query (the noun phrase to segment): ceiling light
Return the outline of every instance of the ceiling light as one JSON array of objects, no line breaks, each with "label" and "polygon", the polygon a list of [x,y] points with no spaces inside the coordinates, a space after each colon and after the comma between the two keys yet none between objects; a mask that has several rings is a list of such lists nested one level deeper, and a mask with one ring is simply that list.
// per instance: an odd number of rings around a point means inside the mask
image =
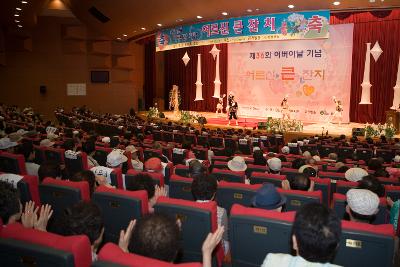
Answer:
[{"label": "ceiling light", "polygon": [[18,24],[18,27],[20,28],[24,27],[22,25]]},{"label": "ceiling light", "polygon": [[16,7],[16,10],[20,11],[21,9],[22,8]]},{"label": "ceiling light", "polygon": [[253,10],[251,9],[247,9],[247,12],[251,13]]},{"label": "ceiling light", "polygon": [[295,6],[291,4],[287,6],[289,7],[287,8],[293,9]]},{"label": "ceiling light", "polygon": [[255,11],[259,11],[259,8],[256,8]]},{"label": "ceiling light", "polygon": [[17,23],[21,22],[19,20],[15,20],[16,24]]},{"label": "ceiling light", "polygon": [[227,12],[222,12],[221,14],[225,16],[229,15],[228,14]]},{"label": "ceiling light", "polygon": [[182,22],[184,20],[180,18],[175,20],[177,21],[175,22]]},{"label": "ceiling light", "polygon": [[146,30],[146,28],[142,27],[141,30]]},{"label": "ceiling light", "polygon": [[127,34],[123,34],[124,37],[127,37]]},{"label": "ceiling light", "polygon": [[21,1],[22,4],[27,4],[29,2],[25,1]]},{"label": "ceiling light", "polygon": [[199,15],[197,17],[198,19],[202,19],[203,17]]},{"label": "ceiling light", "polygon": [[158,23],[157,26],[161,27],[163,25],[160,23]]},{"label": "ceiling light", "polygon": [[341,4],[340,3],[339,1],[335,1],[334,3],[333,1],[333,5],[337,6]]},{"label": "ceiling light", "polygon": [[14,14],[15,17],[18,17],[20,15],[18,14]]},{"label": "ceiling light", "polygon": [[118,36],[117,40],[121,40],[120,36],[119,38]]}]

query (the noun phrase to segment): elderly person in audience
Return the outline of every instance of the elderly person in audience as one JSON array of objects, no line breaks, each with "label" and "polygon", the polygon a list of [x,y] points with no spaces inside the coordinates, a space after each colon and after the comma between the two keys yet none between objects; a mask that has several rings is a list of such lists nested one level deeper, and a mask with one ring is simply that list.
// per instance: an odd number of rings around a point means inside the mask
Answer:
[{"label": "elderly person in audience", "polygon": [[286,197],[280,194],[276,189],[274,185],[269,183],[265,183],[260,189],[258,189],[255,195],[252,200],[252,206],[256,208],[264,209],[269,210],[274,210],[280,212],[282,211],[283,207],[286,202]]},{"label": "elderly person in audience", "polygon": [[314,191],[314,181],[311,180],[308,175],[303,173],[300,173],[295,175],[293,179],[290,180],[290,181],[286,179],[282,181],[282,189],[287,190],[293,190],[310,191]]},{"label": "elderly person in audience", "polygon": [[290,153],[290,149],[289,146],[283,146],[281,150],[282,154],[289,154]]},{"label": "elderly person in audience", "polygon": [[341,221],[334,213],[320,203],[310,203],[304,205],[296,214],[292,229],[292,248],[296,253],[296,257],[289,254],[269,253],[263,262],[262,267],[273,267],[278,266],[287,267],[291,266],[296,267],[302,267],[311,266],[316,267],[323,266],[330,267],[339,266],[330,263],[333,259],[337,251],[340,242],[341,230]]},{"label": "elderly person in audience", "polygon": [[154,157],[152,157],[145,162],[144,166],[144,170],[150,172],[160,173],[164,175],[165,177],[165,168],[167,165],[167,163],[162,162],[160,158]]},{"label": "elderly person in audience", "polygon": [[244,172],[247,168],[247,166],[243,157],[239,156],[236,156],[229,160],[227,165],[230,171]]},{"label": "elderly person in audience", "polygon": [[[196,202],[204,202],[215,201],[215,198],[218,186],[217,181],[214,177],[205,174],[201,174],[194,177],[191,187],[192,194]],[[217,205],[217,213],[218,225],[223,226],[225,230],[223,238],[223,242],[225,254],[227,254],[229,250],[228,233],[228,220],[227,213],[225,209]]]},{"label": "elderly person in audience", "polygon": [[311,153],[309,151],[305,151],[304,153],[303,151],[303,155],[305,160],[310,160],[308,159],[312,158]]},{"label": "elderly person in audience", "polygon": [[189,164],[189,177],[191,178],[195,178],[196,176],[206,174],[207,170],[206,168],[200,161],[196,160],[191,160]]},{"label": "elderly person in audience", "polygon": [[353,221],[367,223],[371,223],[375,218],[378,211],[379,203],[380,201],[378,195],[373,192],[369,190],[363,189],[350,189],[346,194],[347,204],[346,209],[346,213],[348,213],[350,220]]},{"label": "elderly person in audience", "polygon": [[368,173],[367,171],[363,169],[358,167],[348,169],[345,173],[345,176],[346,180],[354,182],[356,182],[360,181],[363,177],[368,175]]},{"label": "elderly person in audience", "polygon": [[280,174],[280,172],[282,164],[280,159],[275,157],[274,157],[267,160],[267,165],[271,174]]},{"label": "elderly person in audience", "polygon": [[139,160],[138,153],[138,149],[134,148],[136,147],[132,145],[128,145],[125,150],[130,153],[131,153],[131,160],[132,166],[135,170],[140,171],[142,171],[144,166],[142,162]]}]

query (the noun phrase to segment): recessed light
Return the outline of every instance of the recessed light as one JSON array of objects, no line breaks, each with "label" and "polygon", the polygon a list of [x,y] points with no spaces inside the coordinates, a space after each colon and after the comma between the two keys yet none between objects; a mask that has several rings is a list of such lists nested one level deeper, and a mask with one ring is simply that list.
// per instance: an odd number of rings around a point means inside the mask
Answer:
[{"label": "recessed light", "polygon": [[129,36],[127,34],[123,34],[124,38],[125,37]]},{"label": "recessed light", "polygon": [[175,22],[182,22],[184,20],[180,18],[175,20],[177,21]]},{"label": "recessed light", "polygon": [[247,12],[251,13],[253,10],[251,9],[247,9]]},{"label": "recessed light", "polygon": [[228,14],[227,12],[222,12],[221,14],[225,16],[229,15]]},{"label": "recessed light", "polygon": [[29,2],[25,1],[21,1],[22,4],[27,4]]},{"label": "recessed light", "polygon": [[295,6],[291,4],[287,6],[289,7],[287,8],[293,9]]},{"label": "recessed light", "polygon": [[257,8],[256,7],[255,11],[259,11],[261,9]]},{"label": "recessed light", "polygon": [[341,4],[340,3],[339,1],[335,1],[334,3],[333,1],[333,5],[337,6]]},{"label": "recessed light", "polygon": [[18,24],[18,27],[20,28],[24,27],[22,25]]},{"label": "recessed light", "polygon": [[146,28],[142,27],[141,30],[146,30]]},{"label": "recessed light", "polygon": [[18,14],[14,14],[15,17],[18,17],[20,15]]},{"label": "recessed light", "polygon": [[157,26],[161,27],[163,25],[160,23],[158,23]]},{"label": "recessed light", "polygon": [[16,24],[17,23],[21,22],[19,20],[15,20]]},{"label": "recessed light", "polygon": [[115,39],[120,40],[122,39],[119,37]]},{"label": "recessed light", "polygon": [[22,8],[16,7],[16,10],[20,11],[21,9]]},{"label": "recessed light", "polygon": [[198,19],[202,19],[203,17],[199,15],[197,17]]}]

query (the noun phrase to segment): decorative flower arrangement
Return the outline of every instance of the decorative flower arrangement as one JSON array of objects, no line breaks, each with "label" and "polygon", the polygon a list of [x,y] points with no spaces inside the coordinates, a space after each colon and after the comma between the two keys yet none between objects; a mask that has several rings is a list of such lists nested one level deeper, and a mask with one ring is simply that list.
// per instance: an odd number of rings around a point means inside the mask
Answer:
[{"label": "decorative flower arrangement", "polygon": [[396,133],[396,128],[392,125],[394,124],[379,124],[381,123],[375,124],[369,124],[367,123],[364,128],[365,130],[365,137],[368,138],[377,137],[381,135],[385,135],[386,138],[391,139],[393,138]]},{"label": "decorative flower arrangement", "polygon": [[183,123],[198,123],[202,125],[203,125],[207,123],[207,119],[203,116],[201,114],[199,115],[198,113],[190,111],[185,111],[181,110],[180,113],[180,121]]},{"label": "decorative flower arrangement", "polygon": [[157,107],[150,107],[148,112],[147,113],[147,119],[151,120],[152,119],[159,118],[159,112]]},{"label": "decorative flower arrangement", "polygon": [[272,132],[287,132],[291,131],[295,132],[299,132],[303,130],[303,124],[301,121],[297,120],[286,120],[271,118],[269,118],[266,123],[266,130]]},{"label": "decorative flower arrangement", "polygon": [[288,21],[287,25],[288,29],[288,32],[291,32],[292,34],[293,35],[297,33],[304,33],[307,29],[307,19],[301,14],[293,13],[288,17]]}]

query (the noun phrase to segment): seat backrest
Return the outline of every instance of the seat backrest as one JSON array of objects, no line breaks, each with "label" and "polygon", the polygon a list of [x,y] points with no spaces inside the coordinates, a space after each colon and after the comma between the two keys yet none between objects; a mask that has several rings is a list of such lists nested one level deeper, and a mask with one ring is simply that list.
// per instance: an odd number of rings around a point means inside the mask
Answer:
[{"label": "seat backrest", "polygon": [[193,179],[191,178],[183,177],[175,174],[170,177],[169,191],[169,195],[171,198],[175,198],[180,199],[189,200],[193,201],[194,199],[191,190],[191,186]]},{"label": "seat backrest", "polygon": [[210,146],[213,147],[223,147],[223,138],[221,137],[215,136],[213,136],[209,138]]},{"label": "seat backrest", "polygon": [[229,161],[229,157],[225,156],[212,156],[211,159],[211,164],[215,164],[213,163],[217,161],[222,162],[227,162]]},{"label": "seat backrest", "polygon": [[184,164],[185,159],[187,159],[188,154],[188,150],[184,149],[176,148],[173,149],[172,157],[172,161],[174,165],[183,164]]},{"label": "seat backrest", "polygon": [[168,142],[173,142],[173,132],[164,131],[163,134],[163,141]]},{"label": "seat backrest", "polygon": [[341,158],[351,158],[354,152],[354,151],[353,147],[338,147],[337,154],[338,152],[338,157]]},{"label": "seat backrest", "polygon": [[376,157],[380,157],[384,159],[386,163],[388,163],[392,162],[393,157],[394,159],[395,154],[392,150],[388,149],[376,149]]},{"label": "seat backrest", "polygon": [[225,208],[228,213],[229,213],[233,204],[240,204],[247,207],[251,207],[251,202],[257,190],[262,186],[261,184],[253,185],[249,185],[242,183],[237,183],[221,181],[220,183],[219,181],[216,197],[219,206]]},{"label": "seat backrest", "polygon": [[203,145],[208,144],[209,140],[208,136],[204,135],[201,135],[197,136],[197,144],[200,145],[205,146]]},{"label": "seat backrest", "polygon": [[121,168],[110,168],[102,166],[95,166],[97,167],[92,167],[91,170],[97,177],[97,175],[106,177],[108,183],[120,189],[124,188],[124,183]]},{"label": "seat backrest", "polygon": [[290,212],[280,213],[280,212],[254,208],[249,208],[236,204],[231,208],[229,227],[229,236],[232,259],[232,266],[242,266],[249,267],[260,266],[268,253],[291,253],[291,248],[290,244],[292,232],[291,228],[294,220],[295,212]]},{"label": "seat backrest", "polygon": [[18,155],[6,152],[0,152],[0,170],[1,172],[12,173],[16,174],[25,175],[27,174],[25,164],[25,160],[23,155]]},{"label": "seat backrest", "polygon": [[253,172],[251,176],[250,177],[250,183],[253,184],[262,184],[267,182],[270,183],[274,184],[277,187],[281,187],[282,181],[286,179],[286,176],[284,175],[272,174],[267,173]]},{"label": "seat backrest", "polygon": [[39,186],[39,181],[37,176],[27,175],[23,175],[23,176],[15,174],[0,173],[0,180],[3,181],[7,182],[11,184],[16,188],[18,188],[20,196],[20,200],[23,205],[27,202],[32,201],[34,201],[37,206],[41,205],[38,186]]},{"label": "seat backrest", "polygon": [[345,178],[345,174],[344,173],[330,172],[321,172],[323,171],[319,172],[319,177],[324,178],[329,178],[338,180],[339,179],[343,179]]},{"label": "seat backrest", "polygon": [[64,156],[65,150],[60,148],[45,147],[44,149],[43,149],[46,161],[52,161],[57,163],[58,164],[64,164]]},{"label": "seat backrest", "polygon": [[[202,257],[201,247],[204,240],[210,232],[214,232],[217,228],[217,206],[216,202],[212,201],[204,203],[199,203],[192,201],[163,197],[159,197],[154,208],[155,213],[163,213],[172,216],[173,218],[180,219],[182,225],[181,228],[182,246],[184,253],[182,256],[182,262],[201,261]],[[217,250],[217,258],[220,267],[222,263],[223,253],[221,258]],[[220,251],[221,247],[216,249]]]},{"label": "seat backrest", "polygon": [[233,182],[244,183],[245,179],[245,173],[243,170],[242,172],[238,171],[239,172],[229,170],[219,169],[213,169],[212,173],[216,176],[218,180],[223,180],[229,182]]},{"label": "seat backrest", "polygon": [[318,203],[322,203],[322,192],[320,191],[314,191],[312,192],[296,190],[283,190],[280,188],[278,188],[278,191],[282,194],[286,196],[287,200],[285,206],[285,211],[296,211],[300,209],[304,204],[316,202]]},{"label": "seat backrest", "polygon": [[336,147],[331,145],[322,145],[318,150],[321,158],[326,157],[331,153],[336,153]]},{"label": "seat backrest", "polygon": [[[107,243],[100,251],[98,255],[98,261],[91,266],[104,267],[116,267],[120,266],[139,267],[151,267],[155,266],[160,267],[171,267],[175,266],[184,267],[200,267],[203,265],[200,263],[191,263],[175,264],[162,261],[158,260],[131,253],[126,253],[121,250],[116,244],[111,243]],[[112,263],[113,265],[106,265]],[[119,264],[115,266],[114,264]]]},{"label": "seat backrest", "polygon": [[120,189],[109,188],[105,186],[101,186],[96,189],[92,196],[93,202],[97,203],[101,210],[104,222],[105,230],[104,240],[116,243],[118,243],[119,235],[121,230],[126,228],[131,220],[140,218],[149,212],[147,192],[143,190],[139,191],[127,191]]},{"label": "seat backrest", "polygon": [[64,180],[60,180],[52,178],[45,178],[39,186],[39,192],[42,205],[43,204],[50,204],[54,212],[54,217],[58,216],[64,212],[65,208],[69,207],[81,201],[81,200],[88,201],[90,200],[90,195],[89,186],[88,182],[84,181],[80,182],[75,182]]},{"label": "seat backrest", "polygon": [[312,177],[310,178],[313,182],[314,180],[314,191],[318,191],[318,190],[322,192],[323,203],[328,207],[330,207],[331,191],[331,183],[330,179],[324,178],[316,178]]},{"label": "seat backrest", "polygon": [[392,199],[394,201],[396,201],[400,199],[400,186],[386,185],[385,186],[386,195]]},{"label": "seat backrest", "polygon": [[228,169],[228,167],[227,162],[223,161],[214,161],[214,163],[212,165],[213,170],[214,168],[221,169]]},{"label": "seat backrest", "polygon": [[204,148],[196,147],[192,149],[195,155],[196,159],[204,160],[208,160],[208,148]]},{"label": "seat backrest", "polygon": [[34,161],[35,163],[40,165],[41,164],[45,161],[45,159],[44,152],[42,147],[38,145],[33,145],[33,148],[35,152],[35,157]]},{"label": "seat backrest", "polygon": [[377,266],[388,267],[393,266],[393,261],[395,249],[394,241],[395,235],[393,225],[389,224],[379,225],[373,225],[362,223],[346,221],[342,221],[342,233],[339,248],[333,263],[343,266],[361,266],[370,267]]},{"label": "seat backrest", "polygon": [[25,227],[18,223],[4,227],[0,233],[0,266],[39,266],[50,267],[54,266],[71,267],[86,267],[90,266],[92,260],[91,255],[91,247],[88,237],[82,235],[78,236],[70,236],[66,237]]},{"label": "seat backrest", "polygon": [[347,192],[349,190],[358,186],[358,182],[354,182],[341,180],[338,180],[336,183],[336,193],[343,194],[344,196]]},{"label": "seat backrest", "polygon": [[131,179],[134,179],[134,175],[135,176],[142,173],[142,174],[146,174],[150,176],[153,179],[154,183],[162,187],[165,183],[164,182],[164,177],[162,173],[157,173],[145,171],[140,172],[132,169],[130,171],[129,169],[127,173],[125,176],[125,182]]},{"label": "seat backrest", "polygon": [[238,148],[241,152],[242,154],[247,155],[251,155],[252,153],[252,146],[250,142],[246,139],[239,139],[238,142]]},{"label": "seat backrest", "polygon": [[266,166],[250,164],[247,164],[246,175],[247,177],[251,177],[251,175],[253,172],[266,173],[267,169],[267,167]]},{"label": "seat backrest", "polygon": [[[346,206],[347,204],[346,199],[346,195],[336,193],[333,194],[332,204],[333,208],[335,211],[338,217],[342,219],[345,217],[346,211]],[[380,198],[380,203],[378,209],[379,209],[374,221],[371,223],[375,225],[388,223],[389,219],[389,217],[388,219],[389,214],[387,210],[387,203],[385,198]]]},{"label": "seat backrest", "polygon": [[175,174],[181,176],[185,177],[189,177],[189,166],[183,165],[184,164],[179,164],[175,166]]},{"label": "seat backrest", "polygon": [[362,148],[357,148],[356,150],[356,154],[360,160],[364,160],[367,161],[371,159],[373,155],[373,151],[372,149]]},{"label": "seat backrest", "polygon": [[83,170],[87,170],[88,169],[88,165],[87,154],[83,152],[81,152],[74,155],[70,154],[66,154],[64,160],[66,168],[67,169],[70,176],[72,176],[76,173]]},{"label": "seat backrest", "polygon": [[281,173],[282,175],[286,175],[287,179],[292,179],[298,174],[298,170],[297,169],[289,168],[284,167],[286,168],[281,168],[280,174]]},{"label": "seat backrest", "polygon": [[162,155],[162,150],[160,149],[152,149],[148,148],[143,151],[144,155],[144,161],[146,161],[150,158],[155,157],[161,157]]},{"label": "seat backrest", "polygon": [[238,141],[237,139],[229,138],[225,138],[224,140],[225,144],[225,148],[232,148],[234,152],[235,151],[236,151],[238,147]]},{"label": "seat backrest", "polygon": [[95,155],[94,153],[93,158],[97,161],[99,165],[103,166],[107,166],[107,155],[113,150],[110,148],[96,146]]}]

